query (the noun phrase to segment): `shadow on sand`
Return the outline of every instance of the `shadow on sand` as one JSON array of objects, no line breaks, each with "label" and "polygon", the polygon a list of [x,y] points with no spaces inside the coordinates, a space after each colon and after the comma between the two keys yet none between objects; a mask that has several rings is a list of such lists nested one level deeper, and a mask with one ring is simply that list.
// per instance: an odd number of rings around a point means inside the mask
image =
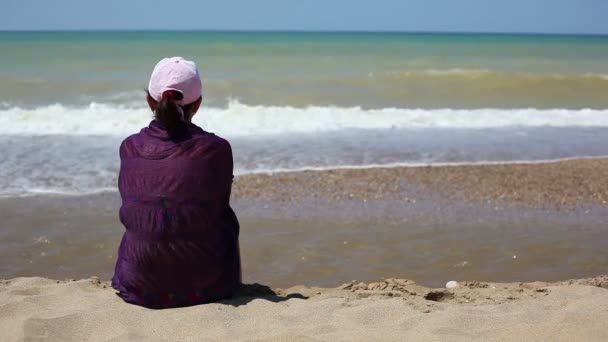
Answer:
[{"label": "shadow on sand", "polygon": [[220,301],[219,303],[237,307],[242,305],[246,305],[250,302],[256,299],[261,299],[276,303],[282,302],[293,298],[302,299],[306,299],[310,298],[299,293],[291,293],[284,296],[280,295],[267,286],[255,283],[256,284],[243,284],[231,298]]}]

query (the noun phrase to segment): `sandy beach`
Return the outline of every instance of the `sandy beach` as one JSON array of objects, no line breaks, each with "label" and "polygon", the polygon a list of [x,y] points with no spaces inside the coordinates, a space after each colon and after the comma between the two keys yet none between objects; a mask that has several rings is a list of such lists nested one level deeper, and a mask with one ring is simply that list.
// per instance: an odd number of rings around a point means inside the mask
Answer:
[{"label": "sandy beach", "polygon": [[395,341],[409,340],[426,341],[518,341],[523,340],[546,341],[605,341],[608,337],[608,277],[597,277],[556,283],[498,283],[464,282],[454,289],[430,289],[403,279],[391,279],[369,284],[346,284],[333,289],[301,287],[273,290],[261,285],[247,285],[236,298],[217,303],[186,308],[155,311],[125,304],[117,297],[107,283],[94,279],[74,281],[58,281],[42,278],[18,278],[0,283],[0,327],[3,341],[37,340],[54,341],[201,341],[368,341],[372,340]]}]

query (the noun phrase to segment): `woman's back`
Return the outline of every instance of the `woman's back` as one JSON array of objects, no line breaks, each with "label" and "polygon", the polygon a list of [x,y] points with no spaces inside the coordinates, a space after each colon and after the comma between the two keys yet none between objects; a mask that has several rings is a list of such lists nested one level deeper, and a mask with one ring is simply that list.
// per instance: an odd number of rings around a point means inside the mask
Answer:
[{"label": "woman's back", "polygon": [[230,296],[240,284],[241,271],[238,242],[239,226],[237,219],[229,204],[233,166],[231,147],[227,141],[198,127],[190,122],[181,122],[171,134],[156,119],[146,128],[124,140],[120,148],[121,167],[119,177],[119,189],[122,199],[120,219],[126,229],[120,245],[118,258],[112,284],[125,301],[149,307],[172,307],[205,303]]}]

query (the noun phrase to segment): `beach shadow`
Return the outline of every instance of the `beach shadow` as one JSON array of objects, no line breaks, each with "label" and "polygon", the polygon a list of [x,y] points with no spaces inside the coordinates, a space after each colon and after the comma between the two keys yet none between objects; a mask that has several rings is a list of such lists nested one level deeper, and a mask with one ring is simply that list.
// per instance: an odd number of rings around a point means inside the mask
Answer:
[{"label": "beach shadow", "polygon": [[250,302],[256,299],[261,299],[276,303],[282,302],[293,298],[302,299],[307,299],[310,298],[300,293],[291,293],[285,296],[281,296],[269,287],[265,285],[254,283],[256,284],[243,284],[231,298],[220,301],[219,303],[236,307],[243,305],[246,305]]}]

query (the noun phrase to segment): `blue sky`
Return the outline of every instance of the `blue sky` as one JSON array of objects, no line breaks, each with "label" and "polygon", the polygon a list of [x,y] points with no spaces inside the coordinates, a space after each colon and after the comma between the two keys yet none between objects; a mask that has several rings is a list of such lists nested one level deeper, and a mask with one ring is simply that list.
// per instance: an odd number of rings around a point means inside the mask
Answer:
[{"label": "blue sky", "polygon": [[608,34],[608,0],[375,0],[220,0],[216,1],[194,0],[146,0],[0,0],[0,30],[95,30],[100,29],[121,30],[157,29],[220,30],[300,30],[427,31],[505,32],[576,33]]}]

